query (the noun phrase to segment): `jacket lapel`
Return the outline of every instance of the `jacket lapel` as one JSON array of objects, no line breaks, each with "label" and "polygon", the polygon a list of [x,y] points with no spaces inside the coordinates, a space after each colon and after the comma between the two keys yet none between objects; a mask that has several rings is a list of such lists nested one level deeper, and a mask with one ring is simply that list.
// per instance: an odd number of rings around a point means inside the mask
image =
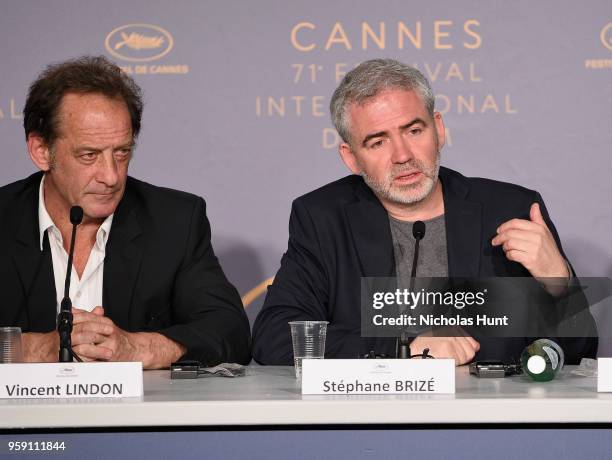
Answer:
[{"label": "jacket lapel", "polygon": [[365,183],[361,182],[357,185],[356,192],[358,198],[356,202],[346,205],[345,209],[363,276],[370,277],[386,277],[395,276],[395,265],[391,234],[387,212]]},{"label": "jacket lapel", "polygon": [[106,248],[104,266],[103,306],[105,310],[105,315],[112,317],[116,325],[125,330],[129,330],[129,313],[132,302],[132,295],[140,267],[142,255],[142,245],[138,237],[142,233],[133,202],[127,191],[116,211]]},{"label": "jacket lapel", "polygon": [[449,273],[449,277],[479,277],[480,262],[482,251],[482,205],[477,202],[468,201],[467,197],[469,190],[469,185],[464,177],[445,168],[440,168],[440,178],[443,188],[445,211],[446,233]]},{"label": "jacket lapel", "polygon": [[32,187],[26,193],[23,199],[17,207],[15,214],[19,213],[19,222],[15,236],[14,262],[23,288],[27,316],[25,320],[24,329],[38,331],[50,331],[56,327],[57,301],[51,256],[48,239],[46,234],[44,240],[44,248],[42,252],[40,246],[38,216],[38,187],[42,175],[38,174],[38,180],[32,180]]},{"label": "jacket lapel", "polygon": [[[444,199],[449,277],[479,277],[482,250],[482,204],[467,200],[469,186],[466,179],[459,174],[442,167],[440,171]],[[364,276],[395,276],[395,265],[391,234],[386,210],[367,186],[362,181],[356,188],[357,201],[346,206],[346,212]]]}]

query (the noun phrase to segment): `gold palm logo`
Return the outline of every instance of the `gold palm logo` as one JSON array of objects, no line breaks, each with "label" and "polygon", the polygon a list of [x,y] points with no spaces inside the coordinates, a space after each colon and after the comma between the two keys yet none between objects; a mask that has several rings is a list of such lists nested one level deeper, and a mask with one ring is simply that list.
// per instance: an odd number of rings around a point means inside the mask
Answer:
[{"label": "gold palm logo", "polygon": [[174,41],[172,35],[166,30],[159,26],[152,24],[137,23],[123,25],[116,28],[107,35],[104,42],[106,50],[114,57],[122,60],[136,62],[144,62],[157,60],[168,54],[173,49]]},{"label": "gold palm logo", "polygon": [[118,50],[124,46],[135,50],[160,48],[164,42],[164,36],[150,37],[133,32],[128,35],[124,32],[121,32],[122,41],[115,44],[114,49]]}]

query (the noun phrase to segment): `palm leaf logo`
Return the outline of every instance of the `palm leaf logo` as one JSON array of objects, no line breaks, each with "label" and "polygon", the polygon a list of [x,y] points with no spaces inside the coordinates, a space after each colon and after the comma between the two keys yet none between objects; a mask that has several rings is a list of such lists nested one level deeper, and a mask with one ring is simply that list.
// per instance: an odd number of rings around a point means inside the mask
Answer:
[{"label": "palm leaf logo", "polygon": [[150,37],[133,32],[128,35],[123,31],[120,35],[123,40],[115,44],[114,49],[118,50],[124,46],[126,46],[131,49],[135,50],[160,48],[164,42],[164,36],[156,36]]}]

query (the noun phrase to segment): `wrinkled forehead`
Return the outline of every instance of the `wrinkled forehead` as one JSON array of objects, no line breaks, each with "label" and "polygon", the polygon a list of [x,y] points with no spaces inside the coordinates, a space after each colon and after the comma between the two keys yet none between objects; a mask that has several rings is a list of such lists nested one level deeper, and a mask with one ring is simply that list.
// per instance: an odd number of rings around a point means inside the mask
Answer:
[{"label": "wrinkled forehead", "polygon": [[[359,134],[355,132],[357,123],[362,130],[365,124],[367,130],[367,125],[376,119],[380,120],[390,116],[403,116],[407,119],[416,117],[426,120],[430,119],[427,108],[421,95],[416,91],[403,88],[386,88],[369,97],[364,97],[346,105],[346,119],[348,129],[352,137]],[[355,117],[360,119],[356,122]]]},{"label": "wrinkled forehead", "polygon": [[99,93],[86,93],[68,92],[62,98],[59,105],[56,120],[56,130],[59,139],[75,133],[92,131],[109,132],[129,132],[131,137],[131,122],[127,105],[121,97],[112,97]]}]

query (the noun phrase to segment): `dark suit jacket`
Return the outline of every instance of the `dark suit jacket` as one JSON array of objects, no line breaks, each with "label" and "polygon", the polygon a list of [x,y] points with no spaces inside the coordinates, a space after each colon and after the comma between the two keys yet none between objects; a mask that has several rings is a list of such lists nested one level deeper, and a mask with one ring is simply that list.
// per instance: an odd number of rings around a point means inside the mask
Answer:
[{"label": "dark suit jacket", "polygon": [[[103,305],[106,314],[121,328],[128,331],[156,331],[187,347],[184,359],[195,359],[208,364],[223,362],[249,363],[250,359],[250,333],[248,321],[236,290],[225,277],[212,248],[210,226],[205,214],[205,203],[203,199],[187,193],[157,187],[128,177],[125,193],[115,213],[106,249],[103,279]],[[42,173],[37,173],[28,178],[0,188],[0,274],[2,298],[0,309],[0,325],[20,326],[25,332],[46,332],[56,327],[56,296],[51,255],[47,236],[42,253],[40,249],[38,214],[38,192]]]},{"label": "dark suit jacket", "polygon": [[[329,320],[325,355],[330,358],[355,358],[372,350],[394,356],[396,340],[385,338],[361,338],[360,333],[360,277],[395,277],[395,262],[388,213],[361,177],[353,175],[336,181],[295,200],[290,217],[288,250],[283,256],[280,268],[253,327],[253,356],[258,362],[266,364],[292,364],[292,348],[288,320]],[[529,277],[529,273],[521,264],[508,261],[501,247],[492,247],[490,242],[500,224],[512,218],[528,219],[532,202],[539,202],[544,217],[561,250],[561,244],[539,193],[514,185],[485,179],[469,178],[446,168],[440,168],[439,177],[443,186],[449,277]],[[529,339],[521,338],[485,338],[475,359],[517,359]],[[574,363],[581,357],[592,357],[596,354],[597,338],[560,339],[567,357],[566,362]],[[589,314],[590,330],[595,329]]]}]

